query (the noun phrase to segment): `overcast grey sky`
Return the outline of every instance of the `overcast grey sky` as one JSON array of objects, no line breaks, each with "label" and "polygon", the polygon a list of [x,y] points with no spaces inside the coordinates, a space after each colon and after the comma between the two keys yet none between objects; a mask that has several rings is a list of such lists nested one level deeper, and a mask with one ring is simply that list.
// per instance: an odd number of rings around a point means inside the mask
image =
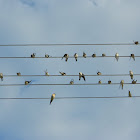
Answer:
[{"label": "overcast grey sky", "polygon": [[[62,0],[0,0],[0,44],[21,43],[121,43],[131,43],[134,39],[139,41],[140,31],[140,20],[139,16],[140,10],[140,0]],[[139,106],[140,104],[139,99],[95,99],[55,100],[50,107],[49,100],[0,100],[0,140],[42,140],[71,139],[75,140],[79,139],[83,140],[86,139],[125,140],[139,140],[140,118]],[[0,71],[4,74],[15,74],[20,71],[23,74],[43,74],[46,69],[52,74],[58,74],[59,71],[63,71],[69,74],[77,74],[81,71],[85,74],[95,74],[98,70],[105,74],[128,74],[130,69],[135,73],[139,73],[140,65],[139,57],[134,61],[127,58],[120,58],[118,62],[113,58],[89,58],[87,59],[80,59],[76,63],[74,59],[69,59],[67,63],[63,60],[59,59],[0,59]],[[139,95],[139,85],[126,85],[122,91],[118,86],[46,86],[6,87],[0,87],[0,97],[49,97],[55,92],[57,97],[90,96],[127,96],[130,89],[133,95]],[[36,53],[36,56],[44,56],[46,52],[52,56],[62,56],[66,53],[72,56],[76,52],[81,56],[84,50],[89,56],[95,53],[98,55],[105,53],[108,55],[113,55],[117,52],[121,55],[129,55],[134,52],[138,56],[140,51],[139,46],[129,46],[125,47],[121,46],[98,46],[90,47],[86,46],[72,47],[62,46],[64,47],[1,47],[0,56],[29,56],[33,53]],[[79,81],[78,77],[20,77],[16,78],[12,77],[8,78],[4,77],[4,81],[0,84],[13,83],[24,83],[25,80],[33,80],[33,83],[68,83],[73,78],[76,83],[85,83],[83,80]],[[130,77],[86,77],[86,83],[97,83],[100,78],[104,82],[111,80],[114,82],[119,82],[123,79],[127,82],[131,82]],[[140,77],[134,77],[139,83]]]}]

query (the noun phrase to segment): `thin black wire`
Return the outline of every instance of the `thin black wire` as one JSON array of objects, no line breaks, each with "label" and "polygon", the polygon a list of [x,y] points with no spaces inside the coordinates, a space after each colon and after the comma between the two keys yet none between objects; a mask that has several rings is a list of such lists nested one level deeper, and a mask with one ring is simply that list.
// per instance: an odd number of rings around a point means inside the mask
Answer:
[{"label": "thin black wire", "polygon": [[[16,75],[2,75],[5,77],[23,77],[21,76],[26,77],[33,77],[31,76],[36,77],[36,76],[39,77],[40,76],[49,77],[53,76],[54,77],[59,76],[57,77],[62,76],[62,77],[69,76],[67,77],[72,76],[78,76],[79,78],[79,75],[23,75],[21,74],[20,76]],[[97,75],[98,74],[94,75],[90,74],[92,75],[84,75],[87,76],[98,76],[96,77],[103,76],[130,76],[130,74],[111,74]],[[133,76],[140,76],[140,74],[133,74]]]},{"label": "thin black wire", "polygon": [[[47,57],[49,58],[43,57],[33,57],[35,58],[29,57],[0,57],[0,59],[49,59],[54,58],[52,59],[62,58],[62,56],[57,56],[59,57],[55,56],[57,57]],[[114,56],[98,56],[94,57],[90,56],[86,56],[86,58],[109,58],[107,57],[112,58],[116,57]],[[131,58],[131,56],[118,56],[121,58],[121,57],[124,58],[122,57],[127,57]],[[79,58],[83,58],[86,59],[82,56],[78,56],[78,60]],[[70,56],[69,58],[76,58],[74,56]],[[135,56],[135,58],[138,57],[140,57],[140,56]]]},{"label": "thin black wire", "polygon": [[105,45],[138,45],[134,43],[114,43],[100,44],[92,44],[86,43],[88,44],[84,43],[86,44],[80,43],[82,44],[76,43],[72,44],[68,43],[64,44],[0,44],[0,46],[87,46],[85,45],[89,46],[100,45],[100,46]]},{"label": "thin black wire", "polygon": [[[101,98],[106,99],[110,99],[113,98],[111,99],[116,98],[139,98],[140,96],[131,96],[133,97],[125,96],[116,96],[114,97],[57,97],[54,99],[98,99],[96,98],[101,99]],[[0,100],[16,100],[18,99],[23,100],[21,99],[27,100],[25,99],[32,100],[50,100],[50,98],[0,98]]]},{"label": "thin black wire", "polygon": [[[90,83],[88,84],[27,84],[29,85],[21,84],[0,84],[0,86],[84,86],[97,85],[120,85],[120,83],[110,83],[112,84],[104,83],[101,84],[97,83]],[[129,85],[133,83],[131,83],[124,83],[124,85]],[[139,85],[140,83],[136,83],[135,86],[136,84]]]}]

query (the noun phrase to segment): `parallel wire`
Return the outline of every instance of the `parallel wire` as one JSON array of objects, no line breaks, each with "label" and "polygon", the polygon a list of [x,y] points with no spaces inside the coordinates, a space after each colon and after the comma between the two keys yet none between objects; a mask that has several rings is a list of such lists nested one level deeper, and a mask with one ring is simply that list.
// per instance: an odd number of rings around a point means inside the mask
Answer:
[{"label": "parallel wire", "polygon": [[134,43],[112,43],[98,44],[94,44],[90,43],[92,44],[88,43],[86,43],[82,44],[84,43],[78,44],[80,43],[73,43],[75,44],[71,43],[73,44],[69,43],[66,43],[62,44],[0,44],[0,46],[92,46],[96,45],[100,46],[107,45],[138,45]]},{"label": "parallel wire", "polygon": [[[58,97],[54,98],[57,100],[58,99],[102,99],[100,98],[106,99],[110,99],[123,98],[140,98],[140,96],[131,96],[133,97],[125,96],[116,96],[114,97]],[[18,100],[16,99],[23,100],[50,100],[50,98],[0,98],[0,100]]]},{"label": "parallel wire", "polygon": [[[37,57],[31,58],[33,57],[0,57],[0,59],[48,59],[55,58],[53,59],[61,58],[62,60],[62,56],[57,56],[55,57],[47,57],[49,58],[43,57]],[[82,56],[78,56],[78,60],[80,58],[86,59],[87,58],[114,58],[115,56],[116,55],[112,56],[98,56],[94,57],[90,56],[86,56],[86,58],[85,58]],[[121,57],[124,58],[122,57],[127,57],[131,58],[131,56],[118,56],[121,58]],[[76,58],[74,56],[70,56],[69,58]],[[135,56],[135,58],[138,57],[140,57],[140,56]]]},{"label": "parallel wire", "polygon": [[[112,84],[104,83],[100,84],[96,83],[89,83],[87,84],[27,84],[29,85],[21,84],[0,84],[0,86],[86,86],[99,85],[120,85],[120,83],[110,83]],[[139,85],[140,83],[133,84],[131,83],[124,83],[124,85],[131,85],[129,84],[135,85]]]},{"label": "parallel wire", "polygon": [[[52,77],[50,76],[57,77],[61,76],[59,77],[63,76],[61,77],[69,76],[67,77],[72,76],[78,76],[79,78],[79,75],[23,75],[21,74],[20,76],[16,75],[2,75],[5,77],[33,77],[31,76],[36,77],[42,76],[45,77]],[[105,76],[130,76],[130,74],[105,74],[103,75],[104,74],[100,75],[95,74],[97,75],[91,75],[93,74],[89,75],[86,75],[85,73],[85,76],[90,76],[88,77],[93,76],[98,76],[96,77]],[[140,76],[140,74],[133,74],[133,76]]]}]

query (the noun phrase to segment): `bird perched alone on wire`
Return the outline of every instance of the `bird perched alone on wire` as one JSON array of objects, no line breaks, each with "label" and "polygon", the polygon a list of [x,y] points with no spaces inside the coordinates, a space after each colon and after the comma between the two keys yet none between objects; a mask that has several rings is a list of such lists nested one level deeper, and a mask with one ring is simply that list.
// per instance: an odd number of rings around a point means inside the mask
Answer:
[{"label": "bird perched alone on wire", "polygon": [[50,105],[54,99],[56,95],[54,92],[51,96]]},{"label": "bird perched alone on wire", "polygon": [[62,59],[65,58],[66,63],[69,57],[69,55],[68,54],[64,54],[64,57],[63,55]]},{"label": "bird perched alone on wire", "polygon": [[70,82],[71,86],[72,85],[74,84],[74,80],[73,78]]},{"label": "bird perched alone on wire", "polygon": [[86,54],[87,53],[83,52],[83,57],[86,58]]},{"label": "bird perched alone on wire", "polygon": [[74,55],[76,61],[77,61],[78,55],[76,52]]},{"label": "bird perched alone on wire", "polygon": [[49,74],[46,68],[45,75],[48,76],[49,76]]},{"label": "bird perched alone on wire", "polygon": [[130,58],[133,58],[134,62],[135,60],[135,55],[133,54],[131,54]]},{"label": "bird perched alone on wire", "polygon": [[117,52],[115,55],[116,60],[118,61],[119,59],[119,54]]},{"label": "bird perched alone on wire", "polygon": [[121,85],[123,90],[124,80],[121,80],[120,85],[120,87]]},{"label": "bird perched alone on wire", "polygon": [[0,73],[0,76],[2,82],[3,80],[3,73]]},{"label": "bird perched alone on wire", "polygon": [[98,75],[102,75],[102,73],[98,71],[97,74]]},{"label": "bird perched alone on wire", "polygon": [[25,85],[27,85],[32,81],[25,81]]},{"label": "bird perched alone on wire", "polygon": [[82,72],[79,72],[79,80],[81,80],[81,76],[84,80],[85,81],[86,81],[85,76]]},{"label": "bird perched alone on wire", "polygon": [[35,58],[36,53],[32,53],[34,54],[31,54],[31,58]]},{"label": "bird perched alone on wire", "polygon": [[132,95],[130,91],[128,93],[129,98],[130,97],[132,97]]},{"label": "bird perched alone on wire", "polygon": [[93,54],[92,56],[93,58],[96,57],[96,54]]},{"label": "bird perched alone on wire", "polygon": [[111,84],[111,80],[110,81],[109,79],[108,84]]},{"label": "bird perched alone on wire", "polygon": [[134,41],[134,44],[138,45],[140,43],[138,41]]},{"label": "bird perched alone on wire", "polygon": [[100,80],[99,79],[98,84],[102,84],[102,81]]},{"label": "bird perched alone on wire", "polygon": [[45,54],[45,58],[49,58],[50,56],[51,55]]},{"label": "bird perched alone on wire", "polygon": [[102,57],[105,57],[107,55],[104,53],[103,52]]},{"label": "bird perched alone on wire", "polygon": [[129,76],[130,74],[131,79],[133,79],[133,72],[131,71],[129,71]]},{"label": "bird perched alone on wire", "polygon": [[132,84],[136,84],[137,80],[133,80],[132,83]]},{"label": "bird perched alone on wire", "polygon": [[65,76],[67,74],[64,72],[58,72],[63,76]]},{"label": "bird perched alone on wire", "polygon": [[21,73],[19,72],[18,71],[17,76],[21,76]]}]

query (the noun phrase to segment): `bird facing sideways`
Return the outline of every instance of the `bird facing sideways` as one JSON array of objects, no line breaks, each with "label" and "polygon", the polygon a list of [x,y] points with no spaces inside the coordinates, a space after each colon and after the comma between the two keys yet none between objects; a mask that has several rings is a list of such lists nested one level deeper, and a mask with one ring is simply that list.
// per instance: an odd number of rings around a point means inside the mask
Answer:
[{"label": "bird facing sideways", "polygon": [[84,80],[85,81],[86,81],[85,76],[82,72],[79,72],[79,80],[81,80],[81,76]]},{"label": "bird facing sideways", "polygon": [[56,95],[54,92],[51,96],[50,105],[54,99]]}]

